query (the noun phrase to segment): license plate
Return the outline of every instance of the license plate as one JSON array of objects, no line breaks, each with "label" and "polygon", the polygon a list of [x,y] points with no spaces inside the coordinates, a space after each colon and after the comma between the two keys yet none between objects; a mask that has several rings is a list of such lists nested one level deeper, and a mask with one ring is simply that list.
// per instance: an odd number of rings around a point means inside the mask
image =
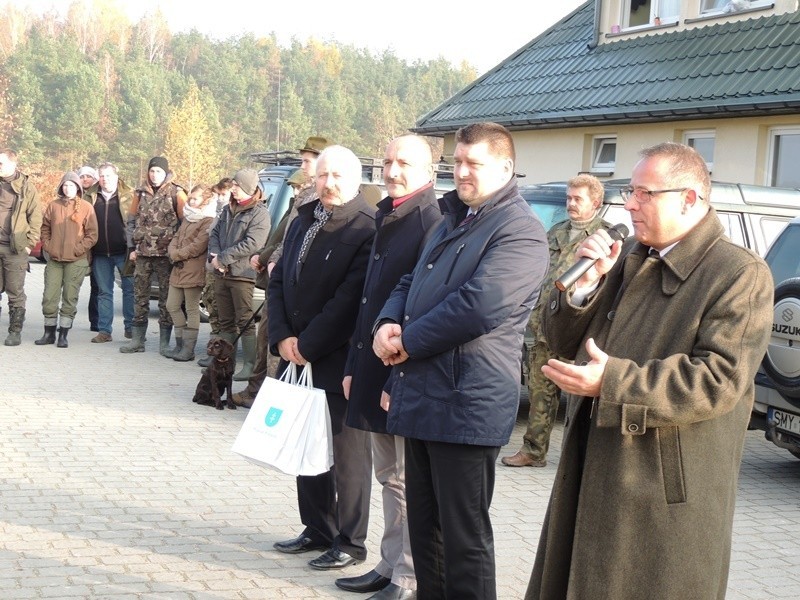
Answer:
[{"label": "license plate", "polygon": [[770,408],[768,412],[768,420],[776,424],[776,428],[788,432],[798,435],[800,435],[800,415],[798,415]]}]

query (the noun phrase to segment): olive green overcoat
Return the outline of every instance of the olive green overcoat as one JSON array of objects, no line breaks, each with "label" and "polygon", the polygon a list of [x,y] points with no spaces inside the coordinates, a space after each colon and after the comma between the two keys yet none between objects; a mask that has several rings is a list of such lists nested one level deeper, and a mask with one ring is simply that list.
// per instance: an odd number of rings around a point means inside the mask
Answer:
[{"label": "olive green overcoat", "polygon": [[525,600],[651,600],[724,599],[726,590],[736,489],[744,439],[753,400],[753,379],[766,348],[772,320],[773,280],[761,257],[728,241],[713,208],[708,215],[661,260],[647,257],[648,248],[632,239],[626,240],[621,258],[585,305],[578,308],[569,303],[565,293],[553,292],[543,311],[545,334],[553,351],[578,363],[589,360],[584,341],[591,336],[609,357],[598,398],[569,398],[561,457]]}]

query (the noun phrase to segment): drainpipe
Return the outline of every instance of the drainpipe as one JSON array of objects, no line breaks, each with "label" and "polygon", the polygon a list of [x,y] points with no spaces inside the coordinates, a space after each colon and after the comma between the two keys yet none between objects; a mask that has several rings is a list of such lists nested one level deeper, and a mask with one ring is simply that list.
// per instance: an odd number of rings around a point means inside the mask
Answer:
[{"label": "drainpipe", "polygon": [[599,42],[600,30],[600,23],[602,0],[595,0],[594,18],[593,27],[592,38],[587,46],[589,50],[596,48]]}]

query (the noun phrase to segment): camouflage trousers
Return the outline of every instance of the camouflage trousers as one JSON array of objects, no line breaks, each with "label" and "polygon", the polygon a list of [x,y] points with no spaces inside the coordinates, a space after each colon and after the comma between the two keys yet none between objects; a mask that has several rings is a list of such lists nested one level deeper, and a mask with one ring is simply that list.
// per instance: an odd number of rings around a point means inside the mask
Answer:
[{"label": "camouflage trousers", "polygon": [[537,342],[529,353],[529,372],[528,387],[530,402],[530,407],[527,428],[523,438],[522,452],[531,456],[536,460],[542,460],[546,459],[552,429],[555,422],[559,405],[560,389],[542,374],[541,368],[550,358],[557,358],[544,342]]},{"label": "camouflage trousers", "polygon": [[147,324],[149,312],[151,280],[154,273],[158,282],[159,296],[158,300],[159,312],[159,326],[172,326],[173,322],[166,306],[169,288],[169,282],[171,267],[168,257],[164,256],[145,256],[137,255],[134,274],[134,314],[132,325],[139,326]]},{"label": "camouflage trousers", "polygon": [[220,330],[218,315],[214,289],[214,276],[212,272],[206,272],[205,284],[201,294],[200,300],[205,307],[208,313],[208,321],[211,327],[211,335],[218,335]]}]

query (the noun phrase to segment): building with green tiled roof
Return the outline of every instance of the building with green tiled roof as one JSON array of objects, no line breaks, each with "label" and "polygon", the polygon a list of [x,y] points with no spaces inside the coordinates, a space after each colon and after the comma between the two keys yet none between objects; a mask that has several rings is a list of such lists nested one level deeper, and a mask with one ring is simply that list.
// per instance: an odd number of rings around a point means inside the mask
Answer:
[{"label": "building with green tiled roof", "polygon": [[666,140],[683,141],[703,152],[715,179],[767,185],[800,187],[800,59],[800,14],[797,0],[754,1],[706,0],[600,0],[587,2],[438,107],[418,119],[414,132],[445,138],[445,154],[452,153],[454,132],[462,125],[478,121],[497,121],[514,131],[518,158],[517,171],[527,174],[524,182],[534,183],[568,178],[579,172],[592,172],[601,177],[628,177],[641,148]]}]

